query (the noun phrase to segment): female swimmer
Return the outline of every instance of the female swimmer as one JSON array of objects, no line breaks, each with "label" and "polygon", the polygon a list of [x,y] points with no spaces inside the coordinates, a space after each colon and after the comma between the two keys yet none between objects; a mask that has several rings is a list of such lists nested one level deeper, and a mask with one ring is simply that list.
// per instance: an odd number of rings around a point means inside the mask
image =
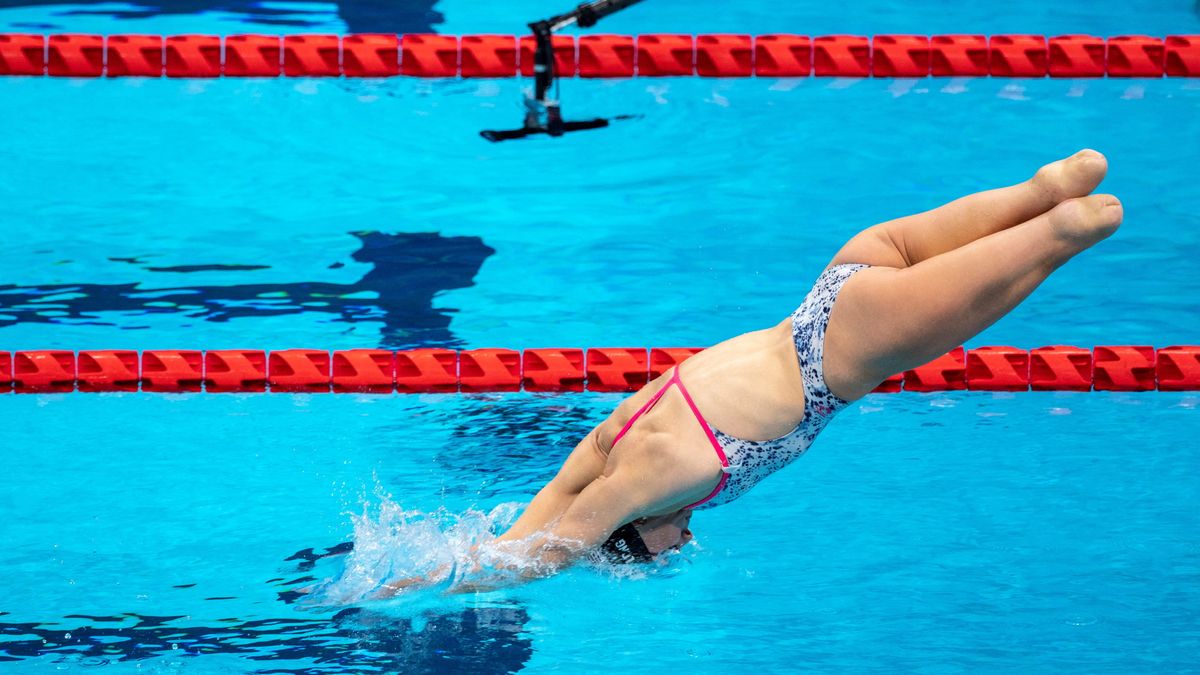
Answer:
[{"label": "female swimmer", "polygon": [[[854,236],[835,255],[797,310],[778,325],[731,338],[699,353],[653,381],[626,400],[582,440],[514,524],[492,544],[521,559],[520,577],[543,576],[597,550],[623,560],[645,559],[688,542],[691,511],[729,503],[804,453],[834,415],[894,373],[919,366],[968,340],[1013,309],[1061,264],[1115,232],[1124,215],[1119,201],[1111,195],[1090,195],[1106,174],[1107,160],[1096,151],[1086,150],[1043,167],[1028,181],[963,197],[931,211],[875,225]],[[383,592],[387,596],[411,584],[388,582]]]}]

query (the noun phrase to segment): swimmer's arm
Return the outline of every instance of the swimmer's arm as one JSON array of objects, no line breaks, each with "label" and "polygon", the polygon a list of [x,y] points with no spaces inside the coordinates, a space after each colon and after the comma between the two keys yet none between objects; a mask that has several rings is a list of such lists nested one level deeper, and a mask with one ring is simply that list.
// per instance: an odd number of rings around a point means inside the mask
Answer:
[{"label": "swimmer's arm", "polygon": [[610,476],[597,478],[576,496],[558,519],[542,531],[520,539],[497,540],[475,548],[453,565],[443,565],[424,575],[388,581],[373,595],[374,599],[391,598],[403,592],[436,585],[454,577],[447,591],[451,593],[485,592],[549,576],[571,565],[591,550],[601,545],[620,526],[650,512],[645,487],[649,482],[629,469],[616,471]]},{"label": "swimmer's arm", "polygon": [[555,477],[540,490],[511,528],[499,537],[497,541],[512,541],[521,540],[543,531],[563,515],[583,490],[604,470],[610,442],[603,439],[611,439],[613,422],[611,418],[592,429],[577,445],[569,455]]},{"label": "swimmer's arm", "polygon": [[656,497],[648,487],[653,481],[646,481],[644,471],[618,470],[611,475],[598,478],[585,488],[547,532],[505,545],[510,559],[520,562],[503,566],[477,564],[457,581],[449,591],[454,593],[492,590],[551,575],[569,566],[607,540],[611,533],[624,524],[660,508],[664,499]]},{"label": "swimmer's arm", "polygon": [[[606,453],[598,447],[604,424],[594,429],[581,441],[556,477],[542,489],[511,528],[484,548],[477,546],[453,565],[442,565],[426,574],[400,579],[388,579],[372,596],[373,600],[391,598],[404,592],[441,584],[454,577],[448,590],[452,593],[480,592],[514,585],[550,575],[575,561],[590,549],[606,541],[612,531],[641,515],[622,518],[622,514],[634,506],[620,507],[621,493],[633,493],[623,485],[630,470],[616,472],[610,477],[595,477],[602,471]],[[601,506],[616,510],[603,517],[590,520],[589,527],[582,526],[583,514],[599,512]]]}]

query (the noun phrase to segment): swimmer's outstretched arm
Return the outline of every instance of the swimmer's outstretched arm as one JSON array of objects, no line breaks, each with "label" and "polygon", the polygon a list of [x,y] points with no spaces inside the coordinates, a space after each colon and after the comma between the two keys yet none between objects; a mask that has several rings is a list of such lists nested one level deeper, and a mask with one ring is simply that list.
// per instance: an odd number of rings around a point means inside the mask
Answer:
[{"label": "swimmer's outstretched arm", "polygon": [[541,489],[512,526],[497,539],[501,542],[522,540],[536,533],[545,531],[551,524],[561,518],[574,501],[589,484],[603,473],[607,461],[608,443],[613,434],[607,427],[611,422],[607,420],[591,430],[568,456],[554,478]]},{"label": "swimmer's outstretched arm", "polygon": [[505,536],[484,546],[474,548],[465,560],[459,560],[455,566],[445,565],[427,575],[386,581],[374,595],[374,599],[390,598],[408,590],[431,586],[445,581],[453,574],[455,578],[448,592],[459,593],[492,590],[551,575],[570,565],[603,542],[621,525],[648,514],[665,510],[670,506],[695,500],[694,488],[675,491],[671,486],[657,481],[647,480],[647,476],[663,475],[669,467],[652,465],[666,461],[664,453],[647,453],[650,459],[639,456],[628,458],[609,475],[597,478],[569,500],[558,517],[540,530],[533,531],[520,538]]}]

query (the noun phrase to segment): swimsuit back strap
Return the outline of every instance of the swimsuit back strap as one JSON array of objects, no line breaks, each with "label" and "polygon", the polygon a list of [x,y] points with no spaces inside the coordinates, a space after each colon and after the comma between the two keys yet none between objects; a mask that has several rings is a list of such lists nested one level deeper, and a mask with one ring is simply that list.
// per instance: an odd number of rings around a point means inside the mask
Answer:
[{"label": "swimsuit back strap", "polygon": [[633,414],[614,438],[610,450],[615,447],[617,443],[640,417],[654,406],[676,380],[674,377],[655,394],[655,395]]},{"label": "swimsuit back strap", "polygon": [[[710,426],[699,410],[680,378],[677,365],[671,381],[676,384],[705,433],[717,455],[723,469],[729,467],[729,461],[722,447],[712,431]],[[686,507],[685,510],[694,508],[716,497],[724,486],[728,478],[728,473],[722,470],[722,475],[714,489],[703,499]]]},{"label": "swimsuit back strap", "polygon": [[[650,400],[634,413],[614,438],[610,452],[638,419],[655,405],[673,384],[677,386],[700,425],[716,453],[723,468],[728,468],[729,461],[722,447],[684,385],[679,375],[679,369],[677,365],[670,379]],[[686,507],[685,510],[694,508],[714,498],[724,486],[728,478],[728,474],[723,471],[719,482],[710,494],[703,499]]]}]

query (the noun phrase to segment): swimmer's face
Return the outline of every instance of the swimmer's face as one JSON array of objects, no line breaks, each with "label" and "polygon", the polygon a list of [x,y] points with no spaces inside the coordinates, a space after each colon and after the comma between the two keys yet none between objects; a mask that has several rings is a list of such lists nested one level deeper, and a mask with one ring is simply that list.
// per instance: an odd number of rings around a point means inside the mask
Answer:
[{"label": "swimmer's face", "polygon": [[689,509],[671,514],[638,519],[633,523],[649,551],[654,554],[673,549],[678,549],[692,540],[693,536],[688,528],[692,513]]}]

